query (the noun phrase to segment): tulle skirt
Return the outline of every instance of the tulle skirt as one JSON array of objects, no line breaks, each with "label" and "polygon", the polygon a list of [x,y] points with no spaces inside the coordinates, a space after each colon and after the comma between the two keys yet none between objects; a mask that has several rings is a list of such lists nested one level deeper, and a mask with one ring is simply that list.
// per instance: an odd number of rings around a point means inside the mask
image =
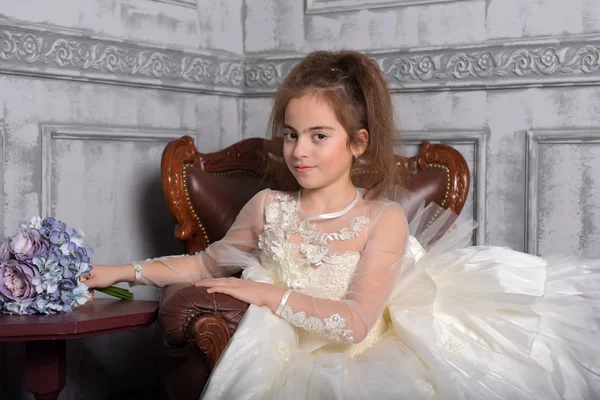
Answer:
[{"label": "tulle skirt", "polygon": [[[600,262],[568,257],[541,258],[500,247],[470,247],[465,245],[475,224],[467,221],[456,222],[450,214],[445,214],[432,226],[417,228],[426,218],[412,219],[409,249],[417,263],[402,271],[383,316],[385,331],[370,347],[355,355],[344,352],[316,350],[305,345],[300,331],[264,307],[250,306],[245,316],[212,374],[203,394],[204,399],[556,399],[600,399]],[[268,280],[258,267],[245,269],[244,275],[247,279]],[[438,233],[449,221],[452,226],[441,238]],[[424,218],[428,213],[421,209]]]}]

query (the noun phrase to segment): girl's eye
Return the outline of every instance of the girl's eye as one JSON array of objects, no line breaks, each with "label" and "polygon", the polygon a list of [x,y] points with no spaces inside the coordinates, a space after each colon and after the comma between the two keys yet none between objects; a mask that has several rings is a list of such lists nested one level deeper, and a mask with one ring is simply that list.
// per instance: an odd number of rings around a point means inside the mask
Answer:
[{"label": "girl's eye", "polygon": [[283,136],[285,140],[286,139],[295,140],[297,137],[296,133],[292,132],[284,132]]},{"label": "girl's eye", "polygon": [[328,137],[324,134],[322,133],[318,133],[314,135],[314,138],[318,141],[322,141],[326,139]]}]

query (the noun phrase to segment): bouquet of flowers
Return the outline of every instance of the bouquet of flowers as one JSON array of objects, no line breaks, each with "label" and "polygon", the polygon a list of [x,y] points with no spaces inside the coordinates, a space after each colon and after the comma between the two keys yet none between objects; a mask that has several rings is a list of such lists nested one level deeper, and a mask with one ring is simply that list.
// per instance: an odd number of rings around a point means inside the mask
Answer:
[{"label": "bouquet of flowers", "polygon": [[[9,314],[54,314],[60,312],[70,312],[75,307],[80,306],[91,300],[92,296],[87,287],[83,282],[93,267],[91,263],[91,250],[83,247],[83,232],[52,218],[33,217],[29,225],[24,225],[0,247],[0,313]],[[124,299],[133,299],[133,294],[128,290],[113,286],[105,289],[96,289],[107,294]]]}]

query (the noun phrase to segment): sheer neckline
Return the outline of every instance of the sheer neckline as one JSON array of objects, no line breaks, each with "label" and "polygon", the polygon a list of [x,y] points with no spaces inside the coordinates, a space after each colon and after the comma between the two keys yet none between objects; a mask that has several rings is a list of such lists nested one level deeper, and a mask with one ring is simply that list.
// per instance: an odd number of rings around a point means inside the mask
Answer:
[{"label": "sheer neckline", "polygon": [[298,211],[301,218],[305,220],[321,220],[337,218],[342,216],[346,214],[357,204],[360,199],[360,190],[356,187],[356,194],[354,198],[347,206],[340,210],[335,212],[320,214],[305,214],[302,209],[301,204],[301,197],[302,189],[299,190],[297,195]]}]

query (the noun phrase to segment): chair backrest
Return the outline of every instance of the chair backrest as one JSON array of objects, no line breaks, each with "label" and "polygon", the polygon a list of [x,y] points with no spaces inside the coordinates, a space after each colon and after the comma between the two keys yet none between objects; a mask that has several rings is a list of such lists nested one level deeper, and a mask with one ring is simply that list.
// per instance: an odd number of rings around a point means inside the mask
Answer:
[{"label": "chair backrest", "polygon": [[[194,253],[205,249],[210,243],[223,237],[246,202],[256,193],[264,188],[285,189],[285,181],[264,173],[268,160],[276,160],[280,158],[281,143],[277,139],[271,140],[256,138],[245,139],[217,152],[203,153],[198,151],[191,137],[185,136],[169,143],[163,152],[161,164],[163,191],[170,209],[177,222],[175,233],[176,238],[184,242],[189,253]],[[404,187],[415,195],[404,197],[399,200],[409,219],[423,202],[434,202],[459,214],[465,204],[470,184],[469,168],[463,156],[450,146],[424,141],[418,155],[408,158],[397,156],[397,164],[404,178]],[[368,165],[361,164],[354,168],[352,178],[355,185],[365,188],[375,175]]]}]

